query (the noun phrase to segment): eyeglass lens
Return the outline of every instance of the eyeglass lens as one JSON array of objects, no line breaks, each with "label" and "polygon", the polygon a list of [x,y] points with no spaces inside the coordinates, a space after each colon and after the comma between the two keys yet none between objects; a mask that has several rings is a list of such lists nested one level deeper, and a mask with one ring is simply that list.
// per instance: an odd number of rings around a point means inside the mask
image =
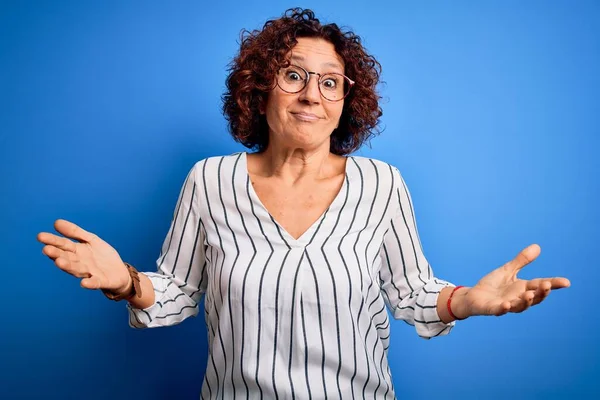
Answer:
[{"label": "eyeglass lens", "polygon": [[[320,75],[319,82],[319,89],[323,97],[331,101],[335,101],[343,99],[347,94],[350,88],[350,82],[348,78],[341,74],[335,73],[328,73]],[[281,89],[289,93],[296,93],[302,91],[306,85],[309,79],[308,73],[303,69],[296,66],[292,65],[279,71],[278,83]],[[316,75],[313,79],[318,77]]]}]

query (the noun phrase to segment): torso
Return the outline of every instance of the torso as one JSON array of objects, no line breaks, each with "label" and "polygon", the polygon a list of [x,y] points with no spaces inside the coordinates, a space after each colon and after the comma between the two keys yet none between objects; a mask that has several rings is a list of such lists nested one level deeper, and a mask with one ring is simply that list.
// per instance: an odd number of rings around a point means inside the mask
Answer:
[{"label": "torso", "polygon": [[301,237],[312,225],[324,213],[334,200],[342,187],[345,178],[346,158],[341,156],[335,159],[335,175],[319,181],[312,181],[299,182],[291,186],[286,185],[277,178],[262,176],[252,172],[257,170],[259,161],[255,158],[248,157],[248,172],[255,192],[264,206],[275,220],[295,239]]},{"label": "torso", "polygon": [[[209,354],[201,397],[208,399],[231,398],[359,398],[396,399],[387,358],[390,336],[386,297],[395,313],[409,321],[417,308],[416,297],[408,296],[422,281],[428,264],[421,252],[407,196],[401,199],[401,177],[388,163],[351,155],[335,169],[332,162],[320,181],[302,182],[288,190],[272,179],[261,179],[246,153],[236,153],[229,156],[211,157],[197,163],[186,180],[170,231],[164,242],[159,267],[164,274],[155,279],[162,304],[151,311],[141,310],[129,320],[140,327],[148,320],[154,326],[172,325],[200,311],[197,304],[204,292]],[[419,331],[438,332],[448,327],[434,325],[437,314],[428,307]],[[291,217],[310,211],[299,223]],[[284,231],[271,212],[294,234]],[[287,200],[291,202],[288,207],[277,207]],[[431,293],[424,304],[434,301]],[[174,294],[179,287],[184,295]]]}]

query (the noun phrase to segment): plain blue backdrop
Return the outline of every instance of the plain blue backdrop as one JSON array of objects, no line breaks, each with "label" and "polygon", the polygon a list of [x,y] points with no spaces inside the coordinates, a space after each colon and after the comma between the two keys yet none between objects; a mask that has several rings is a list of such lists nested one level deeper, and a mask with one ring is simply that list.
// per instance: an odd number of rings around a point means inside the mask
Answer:
[{"label": "plain blue backdrop", "polygon": [[42,253],[35,234],[52,230],[55,218],[70,219],[112,243],[124,258],[142,270],[153,271],[183,180],[194,163],[202,158],[244,150],[230,138],[220,108],[227,65],[238,50],[240,29],[254,29],[293,6],[311,7],[324,22],[335,22],[354,30],[383,65],[383,133],[356,154],[388,161],[401,170],[413,196],[422,244],[437,277],[472,287],[483,275],[508,261],[530,243],[540,243],[542,255],[523,270],[521,277],[567,276],[572,288],[553,292],[546,302],[521,314],[473,318],[460,322],[449,336],[425,341],[402,321],[394,321],[389,356],[397,394],[402,399],[529,399],[589,398],[600,395],[598,273],[600,138],[600,3],[592,1],[306,2],[272,1],[170,1],[2,1],[0,8],[0,64],[1,238],[0,399],[102,399],[107,398],[198,399],[207,357],[207,338],[202,316],[173,327],[138,331],[128,327],[125,304],[107,301],[100,292],[80,289],[78,280],[58,270]]}]

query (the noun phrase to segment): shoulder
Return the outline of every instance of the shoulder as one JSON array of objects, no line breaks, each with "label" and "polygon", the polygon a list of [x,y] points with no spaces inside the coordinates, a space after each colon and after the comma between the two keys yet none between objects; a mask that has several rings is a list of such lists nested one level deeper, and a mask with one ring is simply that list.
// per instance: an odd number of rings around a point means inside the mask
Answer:
[{"label": "shoulder", "polygon": [[195,181],[200,182],[217,182],[219,176],[226,174],[231,175],[232,172],[239,172],[242,167],[241,161],[244,154],[243,152],[238,152],[227,155],[215,156],[208,157],[197,161],[191,169],[190,174]]},{"label": "shoulder", "polygon": [[384,161],[373,158],[353,155],[348,156],[348,157],[360,165],[374,165],[380,168],[382,167],[389,168],[387,167],[392,167],[394,166]]},{"label": "shoulder", "polygon": [[371,180],[376,179],[383,184],[390,184],[395,187],[401,184],[402,178],[397,167],[387,162],[372,158],[359,156],[349,156],[348,165],[348,169],[352,168],[355,169],[358,173],[359,178]]},{"label": "shoulder", "polygon": [[217,170],[226,166],[235,166],[235,164],[238,164],[244,154],[243,152],[237,152],[227,155],[213,156],[202,159],[196,162],[192,169],[193,170]]}]

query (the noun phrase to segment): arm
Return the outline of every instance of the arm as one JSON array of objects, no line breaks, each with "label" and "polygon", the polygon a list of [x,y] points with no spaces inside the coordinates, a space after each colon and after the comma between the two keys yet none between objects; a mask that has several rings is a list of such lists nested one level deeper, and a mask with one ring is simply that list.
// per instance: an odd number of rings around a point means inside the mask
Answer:
[{"label": "arm", "polygon": [[163,244],[161,254],[157,261],[157,273],[150,272],[139,274],[142,293],[142,298],[132,298],[128,304],[130,326],[137,328],[153,327],[174,325],[191,316],[196,316],[198,312],[198,302],[206,289],[207,281],[204,237],[205,231],[200,217],[199,202],[199,191],[196,164],[189,173],[181,190],[170,227]]},{"label": "arm", "polygon": [[[410,195],[398,170],[394,168],[394,178],[397,182],[397,194],[398,210],[385,237],[382,248],[381,285],[386,301],[395,318],[404,320],[410,324],[414,324],[418,334],[425,338],[447,334],[454,324],[454,320],[448,311],[447,301],[454,288],[450,283],[434,278],[430,267],[423,254],[418,236]],[[457,289],[451,301],[451,312],[459,319],[480,315],[493,315],[498,316],[508,313],[519,313],[527,310],[530,306],[540,304],[554,290],[569,287],[571,282],[564,277],[540,278],[529,280],[522,280],[516,277],[519,271],[538,257],[540,253],[540,247],[534,244],[529,246],[520,252],[517,257],[486,275],[474,287]]]},{"label": "arm", "polygon": [[[394,317],[415,326],[418,335],[424,338],[429,338],[449,333],[455,323],[445,313],[445,303],[452,289],[450,283],[437,278],[433,275],[433,271],[424,255],[418,235],[412,204],[408,190],[397,168],[392,168],[392,173],[394,188],[392,203],[396,206],[389,228],[384,236],[381,252],[381,262],[380,272],[381,288],[386,302]],[[453,304],[462,289],[453,296]]]}]

